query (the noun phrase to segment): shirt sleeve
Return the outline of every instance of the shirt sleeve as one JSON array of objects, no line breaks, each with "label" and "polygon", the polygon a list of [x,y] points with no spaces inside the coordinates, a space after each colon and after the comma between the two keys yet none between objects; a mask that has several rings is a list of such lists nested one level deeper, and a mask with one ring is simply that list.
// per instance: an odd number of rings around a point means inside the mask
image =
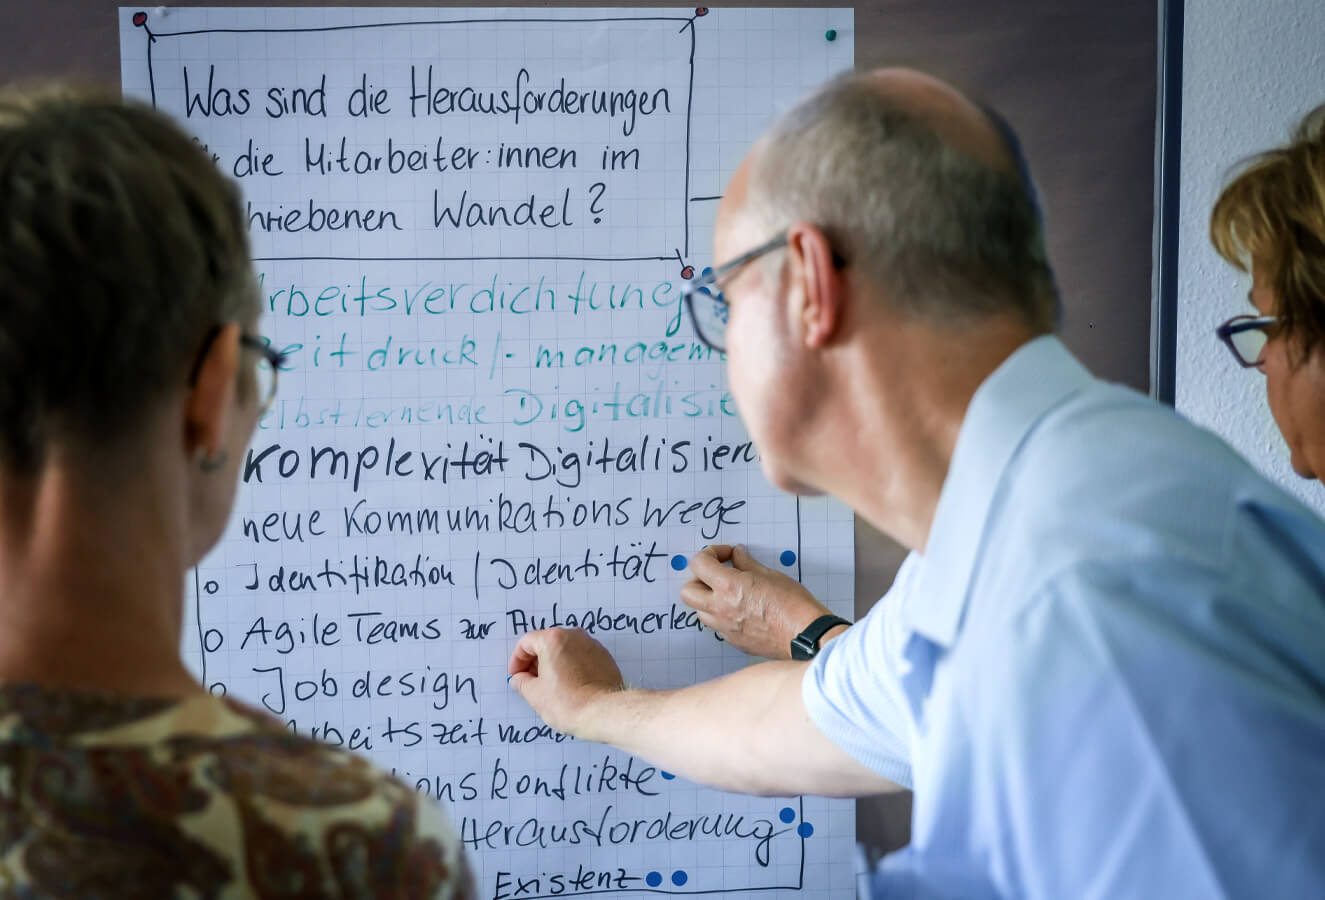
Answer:
[{"label": "shirt sleeve", "polygon": [[921,567],[921,558],[914,553],[905,560],[889,592],[861,621],[827,644],[808,669],[802,684],[802,698],[811,720],[833,742],[863,765],[897,784],[911,789],[913,781],[910,760],[910,723],[899,681],[902,662],[899,620]]}]

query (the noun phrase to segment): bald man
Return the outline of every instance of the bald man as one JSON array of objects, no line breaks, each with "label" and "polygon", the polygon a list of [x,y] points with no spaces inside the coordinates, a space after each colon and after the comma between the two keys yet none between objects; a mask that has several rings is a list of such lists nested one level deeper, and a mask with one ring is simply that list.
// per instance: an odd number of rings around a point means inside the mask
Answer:
[{"label": "bald man", "polygon": [[707,622],[743,648],[782,658],[677,691],[628,689],[608,652],[582,632],[551,630],[525,635],[511,657],[512,684],[554,729],[617,747],[700,783],[746,793],[860,796],[901,784],[915,789],[912,846],[885,860],[872,881],[880,898],[1318,897],[1325,872],[1325,524],[1257,475],[1219,440],[1138,394],[1094,379],[1052,334],[1059,308],[1034,197],[1011,130],[948,86],[914,72],[895,70],[838,78],[793,109],[752,150],[724,195],[714,243],[719,266],[690,304],[700,337],[727,352],[731,388],[772,483],[792,492],[830,492],[913,551],[888,596],[857,626],[823,621],[817,601],[728,547],[697,556],[686,598]]}]

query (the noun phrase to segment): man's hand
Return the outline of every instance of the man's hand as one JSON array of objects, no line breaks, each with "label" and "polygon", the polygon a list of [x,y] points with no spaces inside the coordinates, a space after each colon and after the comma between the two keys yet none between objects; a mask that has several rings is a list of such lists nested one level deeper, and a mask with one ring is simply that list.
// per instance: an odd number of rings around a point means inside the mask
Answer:
[{"label": "man's hand", "polygon": [[620,671],[607,649],[581,629],[553,628],[526,633],[517,644],[508,665],[509,682],[550,727],[559,732],[588,740],[604,740],[600,728],[595,727],[594,705],[605,697],[624,690],[625,684]]},{"label": "man's hand", "polygon": [[715,630],[725,641],[746,652],[770,659],[790,659],[790,641],[818,617],[831,612],[796,581],[757,562],[744,546],[713,545],[704,549],[690,559],[689,565],[694,578],[681,589],[681,599],[697,611],[702,624]]}]

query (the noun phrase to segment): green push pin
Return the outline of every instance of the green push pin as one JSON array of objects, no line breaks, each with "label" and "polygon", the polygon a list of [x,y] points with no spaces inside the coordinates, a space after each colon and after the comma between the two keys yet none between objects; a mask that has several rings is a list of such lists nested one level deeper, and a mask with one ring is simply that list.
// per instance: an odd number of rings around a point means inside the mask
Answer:
[{"label": "green push pin", "polygon": [[825,34],[825,39],[831,42],[836,40],[838,35],[836,29],[829,29]]}]

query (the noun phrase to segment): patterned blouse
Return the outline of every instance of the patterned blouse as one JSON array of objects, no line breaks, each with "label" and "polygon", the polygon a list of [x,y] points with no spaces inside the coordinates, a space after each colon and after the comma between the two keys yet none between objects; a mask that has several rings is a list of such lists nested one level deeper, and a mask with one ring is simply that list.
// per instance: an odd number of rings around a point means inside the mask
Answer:
[{"label": "patterned blouse", "polygon": [[0,898],[75,897],[81,898],[178,897],[221,898],[434,898],[468,900],[474,896],[472,876],[454,831],[437,806],[355,755],[289,733],[278,721],[240,704],[203,694],[183,700],[141,699],[74,693],[28,685],[0,685]]}]

